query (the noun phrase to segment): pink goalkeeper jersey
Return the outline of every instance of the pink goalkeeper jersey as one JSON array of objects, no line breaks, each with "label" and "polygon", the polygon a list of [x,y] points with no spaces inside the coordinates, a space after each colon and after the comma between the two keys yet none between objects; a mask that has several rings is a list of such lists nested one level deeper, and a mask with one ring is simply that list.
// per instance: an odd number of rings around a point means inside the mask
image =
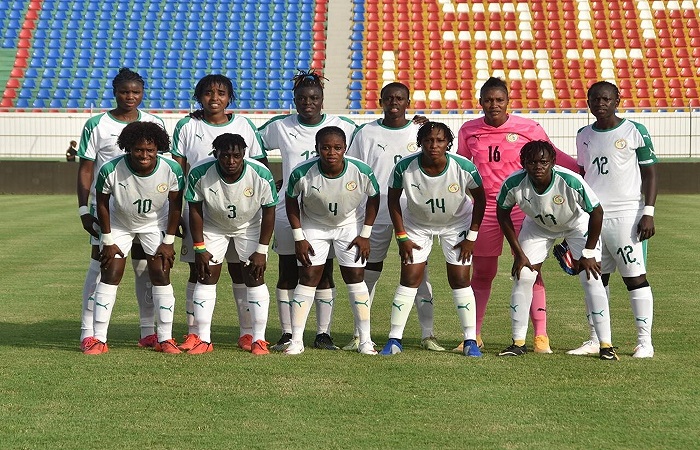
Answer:
[{"label": "pink goalkeeper jersey", "polygon": [[[486,123],[483,117],[465,122],[460,129],[458,135],[458,154],[472,160],[481,175],[488,203],[493,206],[502,184],[505,179],[516,171],[522,169],[520,161],[520,150],[525,143],[536,140],[543,140],[551,142],[543,128],[533,120],[514,115],[509,115],[505,123],[497,128]],[[580,169],[573,158],[557,149],[557,158],[556,163],[578,173]]]}]

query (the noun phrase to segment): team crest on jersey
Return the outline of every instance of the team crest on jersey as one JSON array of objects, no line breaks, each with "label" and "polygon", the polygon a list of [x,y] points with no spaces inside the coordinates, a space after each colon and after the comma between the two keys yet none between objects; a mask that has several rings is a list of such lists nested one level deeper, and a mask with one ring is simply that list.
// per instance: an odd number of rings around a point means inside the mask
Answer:
[{"label": "team crest on jersey", "polygon": [[247,197],[252,197],[254,193],[254,192],[253,188],[249,187],[247,187],[243,192],[244,196]]},{"label": "team crest on jersey", "polygon": [[616,149],[620,150],[624,149],[627,145],[627,143],[625,139],[618,139],[614,144]]},{"label": "team crest on jersey", "polygon": [[506,140],[511,143],[516,142],[518,138],[518,135],[515,133],[508,133],[506,137]]},{"label": "team crest on jersey", "polygon": [[407,145],[407,149],[410,153],[414,153],[417,152],[417,144],[414,142],[412,142]]},{"label": "team crest on jersey", "polygon": [[188,254],[189,250],[188,250],[187,246],[185,246],[183,245],[181,249],[181,254],[184,255]]},{"label": "team crest on jersey", "polygon": [[555,195],[552,200],[554,204],[558,205],[562,205],[564,202],[565,201],[563,196],[559,195]]},{"label": "team crest on jersey", "polygon": [[165,183],[161,183],[156,188],[159,193],[163,193],[167,191],[168,189],[168,185]]},{"label": "team crest on jersey", "polygon": [[453,183],[448,186],[448,191],[451,193],[455,193],[459,191],[459,186],[457,183]]},{"label": "team crest on jersey", "polygon": [[346,189],[349,191],[354,191],[356,188],[357,190],[357,184],[355,181],[351,181],[346,184]]}]

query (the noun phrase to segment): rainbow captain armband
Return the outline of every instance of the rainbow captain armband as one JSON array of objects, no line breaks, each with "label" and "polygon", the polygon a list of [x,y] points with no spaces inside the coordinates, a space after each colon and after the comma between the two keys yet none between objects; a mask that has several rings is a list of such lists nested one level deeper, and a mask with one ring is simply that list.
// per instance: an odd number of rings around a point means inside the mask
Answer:
[{"label": "rainbow captain armband", "polygon": [[399,232],[395,235],[397,242],[403,242],[409,240],[409,238],[406,232],[405,231],[403,232]]},{"label": "rainbow captain armband", "polygon": [[194,243],[193,245],[193,249],[195,253],[203,253],[207,251],[204,242],[200,242],[198,243]]}]

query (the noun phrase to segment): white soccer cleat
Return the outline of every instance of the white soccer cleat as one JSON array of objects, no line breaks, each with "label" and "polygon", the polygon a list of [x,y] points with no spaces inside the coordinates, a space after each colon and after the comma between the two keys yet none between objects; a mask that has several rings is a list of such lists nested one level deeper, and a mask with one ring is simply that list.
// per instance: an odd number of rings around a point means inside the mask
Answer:
[{"label": "white soccer cleat", "polygon": [[654,347],[649,343],[643,343],[635,346],[633,357],[636,358],[652,358],[654,355]]},{"label": "white soccer cleat", "polygon": [[285,354],[290,355],[298,355],[304,352],[305,348],[304,347],[303,341],[291,341],[291,342],[287,348],[284,352]]},{"label": "white soccer cleat", "polygon": [[581,346],[575,349],[567,351],[567,354],[572,355],[595,355],[599,354],[600,346],[599,342],[595,342],[590,340],[584,342]]},{"label": "white soccer cleat", "polygon": [[374,344],[371,340],[366,342],[360,343],[357,350],[360,354],[369,355],[377,355],[378,352],[374,349]]}]

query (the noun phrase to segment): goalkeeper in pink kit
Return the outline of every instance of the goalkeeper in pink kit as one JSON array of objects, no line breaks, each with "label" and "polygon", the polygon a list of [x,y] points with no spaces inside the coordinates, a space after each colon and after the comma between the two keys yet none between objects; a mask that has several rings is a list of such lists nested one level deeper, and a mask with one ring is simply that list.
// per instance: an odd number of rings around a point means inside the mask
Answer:
[{"label": "goalkeeper in pink kit", "polygon": [[[479,102],[485,116],[465,122],[458,132],[458,148],[457,153],[472,160],[481,175],[487,200],[485,215],[475,244],[472,262],[473,272],[471,284],[476,299],[477,315],[477,344],[482,347],[481,329],[492,286],[498,267],[498,258],[502,252],[504,236],[496,217],[496,197],[504,180],[515,171],[522,169],[520,158],[520,150],[525,143],[536,140],[551,141],[542,127],[533,120],[509,114],[507,110],[509,99],[508,87],[504,81],[498,78],[490,77],[481,88]],[[551,353],[546,328],[546,296],[542,278],[539,274],[533,288],[533,298],[530,314],[535,334],[534,351],[538,353]],[[558,164],[578,173],[579,169],[574,158],[557,149],[556,159]],[[518,234],[524,218],[522,211],[516,207],[512,212],[511,217]]]}]

